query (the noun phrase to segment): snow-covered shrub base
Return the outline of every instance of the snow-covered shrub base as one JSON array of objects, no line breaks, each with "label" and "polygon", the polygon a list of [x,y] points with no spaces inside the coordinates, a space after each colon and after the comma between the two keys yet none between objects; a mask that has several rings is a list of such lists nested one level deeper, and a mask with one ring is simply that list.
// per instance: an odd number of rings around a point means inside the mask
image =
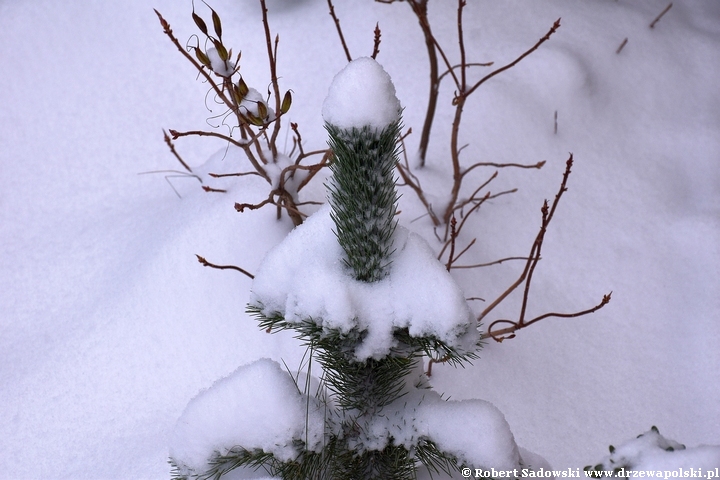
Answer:
[{"label": "snow-covered shrub base", "polygon": [[311,319],[326,328],[347,333],[354,329],[368,332],[363,342],[356,350],[356,359],[383,358],[396,344],[392,331],[406,327],[412,337],[432,336],[462,351],[474,351],[479,337],[476,322],[461,290],[421,237],[398,225],[394,235],[394,248],[389,275],[381,281],[370,283],[355,280],[342,261],[343,252],[334,235],[330,207],[326,205],[291,232],[285,240],[268,253],[258,270],[253,283],[250,304],[261,306],[263,315],[271,316],[279,312],[289,323],[299,323]]},{"label": "snow-covered shrub base", "polygon": [[[307,450],[320,451],[328,421],[334,417],[332,403],[324,405],[317,399],[300,393],[289,374],[272,360],[262,359],[242,367],[201,393],[190,402],[178,421],[172,436],[171,455],[181,475],[206,472],[217,455],[227,455],[240,446],[248,451],[261,450],[281,461],[293,460],[301,453],[297,445],[307,444]],[[491,403],[481,400],[446,401],[436,392],[428,388],[423,373],[419,370],[418,381],[399,398],[368,419],[364,434],[356,440],[358,447],[373,450],[382,450],[391,442],[412,451],[419,442],[430,441],[443,451],[455,456],[460,464],[505,470],[519,468],[521,461],[518,447],[503,414]]]},{"label": "snow-covered shrub base", "polygon": [[[608,476],[613,475],[630,476],[625,472],[674,471],[678,469],[691,469],[699,474],[698,470],[711,471],[720,467],[720,446],[711,446],[705,445],[692,448],[687,448],[683,445],[660,434],[656,427],[627,442],[618,447],[610,446],[610,454],[604,458],[597,465],[584,468],[593,476]],[[694,476],[704,476],[700,474]]]}]

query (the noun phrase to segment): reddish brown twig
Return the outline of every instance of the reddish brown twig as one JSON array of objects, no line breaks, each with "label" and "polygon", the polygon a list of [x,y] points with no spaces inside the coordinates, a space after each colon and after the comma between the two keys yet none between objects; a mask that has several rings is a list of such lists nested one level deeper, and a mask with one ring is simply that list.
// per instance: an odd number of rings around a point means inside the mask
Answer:
[{"label": "reddish brown twig", "polygon": [[252,279],[254,279],[254,275],[239,267],[232,265],[218,265],[208,262],[205,258],[201,256],[196,254],[198,261],[204,266],[222,270],[225,269],[230,269],[238,271],[242,273]]},{"label": "reddish brown twig", "polygon": [[329,13],[333,19],[339,36],[340,40],[342,46],[348,62],[352,62],[352,58],[350,53],[341,28],[339,18],[336,16],[334,6],[332,0],[327,0],[328,5],[329,9]]},{"label": "reddish brown twig", "polygon": [[619,54],[628,42],[628,38],[626,37],[619,46],[617,50],[616,49],[616,54]]},{"label": "reddish brown twig", "polygon": [[262,21],[265,35],[267,52],[271,77],[271,85],[273,89],[273,93],[275,98],[275,111],[277,116],[273,124],[273,131],[268,143],[272,153],[273,159],[277,159],[277,151],[276,140],[280,130],[282,113],[281,108],[281,99],[277,73],[277,51],[279,40],[279,36],[275,35],[274,49],[272,43],[272,38],[267,14],[268,12],[265,0],[260,0],[262,15]]},{"label": "reddish brown twig", "polygon": [[237,176],[260,175],[258,172],[252,171],[250,172],[246,172],[228,173],[224,174],[208,173],[208,175],[214,178],[233,177]]},{"label": "reddish brown twig", "polygon": [[527,261],[530,259],[527,257],[507,257],[490,262],[470,265],[453,265],[453,269],[465,269],[478,268],[501,264],[507,261],[514,260],[520,260]]},{"label": "reddish brown twig", "polygon": [[425,166],[425,160],[438,99],[439,87],[441,79],[438,74],[438,64],[436,48],[436,42],[427,15],[427,4],[428,0],[408,0],[408,4],[417,18],[424,37],[428,58],[430,74],[430,81],[427,107],[419,144],[420,167]]},{"label": "reddish brown twig", "polygon": [[168,146],[171,152],[181,164],[188,172],[193,173],[192,170],[184,160],[180,156],[177,152],[172,141],[165,130],[163,130],[164,140]]},{"label": "reddish brown twig", "polygon": [[649,26],[649,28],[653,29],[654,27],[661,18],[670,10],[673,5],[672,1],[651,23]]},{"label": "reddish brown twig", "polygon": [[[528,278],[528,276],[532,277],[531,272],[541,257],[540,252],[546,231],[562,195],[566,190],[566,186],[573,162],[573,158],[572,153],[566,163],[566,167],[559,191],[556,195],[551,209],[549,211],[547,201],[545,201],[541,210],[542,214],[542,220],[540,229],[533,244],[524,269],[518,279],[498,297],[479,315],[478,320],[480,322],[500,303]],[[524,313],[524,309],[526,304],[526,300],[524,300],[522,309],[521,318]],[[526,292],[529,291],[530,282],[526,282]],[[524,294],[524,298],[528,295]]]},{"label": "reddish brown twig", "polygon": [[559,29],[561,20],[559,17],[554,23],[550,30],[534,45],[510,63],[490,73],[477,82],[466,92],[461,93],[464,96],[469,96],[479,87],[489,79],[513,67],[529,55],[535,51],[544,43],[549,40],[552,35]]},{"label": "reddish brown twig", "polygon": [[485,167],[504,168],[511,167],[525,169],[541,169],[547,162],[543,160],[534,164],[505,163],[487,162],[478,162],[463,170],[461,175],[464,176],[474,169],[480,167]]},{"label": "reddish brown twig", "polygon": [[[233,78],[239,71],[240,54],[232,64],[232,49],[227,48],[222,41],[222,27],[219,15],[211,8],[214,31],[214,35],[210,34],[207,23],[193,10],[193,20],[206,39],[206,45],[211,44],[217,56],[224,62],[225,70],[220,70],[210,59],[212,55],[202,49],[200,40],[196,45],[189,45],[185,50],[174,35],[168,22],[156,11],[164,32],[180,52],[195,68],[203,79],[208,83],[217,103],[225,106],[227,110],[216,118],[223,117],[222,124],[227,126],[231,134],[236,128],[240,131],[239,139],[218,132],[196,130],[181,132],[174,130],[168,131],[173,139],[188,136],[215,137],[241,149],[253,167],[254,172],[246,172],[211,175],[215,177],[255,175],[263,177],[271,186],[275,181],[268,172],[267,165],[278,161],[277,139],[282,124],[281,119],[291,107],[292,95],[289,89],[281,99],[277,66],[279,36],[271,33],[266,0],[260,0],[266,51],[270,69],[270,80],[266,99],[260,100],[247,98],[251,89],[246,85],[242,76]],[[293,152],[297,149],[299,153],[295,159],[297,167],[284,171],[279,186],[273,186],[267,200],[258,204],[238,203],[239,210],[255,208],[269,204],[276,205],[279,216],[285,209],[295,225],[302,223],[304,215],[297,208],[297,192],[328,163],[327,150],[319,150],[308,153],[304,152],[297,125],[293,124],[294,139]],[[323,161],[315,165],[299,166],[304,157],[323,153]],[[297,170],[306,170],[307,174],[299,182],[285,182],[285,173],[292,179]],[[236,120],[236,125],[225,124],[225,120],[233,114]],[[274,112],[268,105],[271,96],[274,96]],[[206,191],[217,192],[223,190],[210,187],[203,187]],[[172,153],[179,157],[170,142]]]},{"label": "reddish brown twig", "polygon": [[379,23],[376,23],[376,26],[374,30],[374,42],[373,51],[371,57],[372,59],[376,59],[376,58],[379,53],[379,49],[381,41],[381,31],[379,27]]},{"label": "reddish brown twig", "polygon": [[[420,167],[424,166],[426,153],[437,103],[440,81],[449,74],[455,86],[455,93],[452,103],[455,107],[455,113],[451,128],[450,157],[453,174],[453,182],[447,204],[443,206],[444,211],[440,212],[433,211],[432,205],[427,199],[417,179],[411,174],[409,166],[398,163],[398,171],[405,185],[411,187],[425,207],[435,227],[445,224],[446,228],[442,241],[447,241],[449,232],[449,222],[455,211],[467,204],[458,204],[464,177],[475,168],[483,166],[533,168],[542,168],[544,161],[530,166],[514,163],[502,164],[491,162],[479,162],[464,169],[460,162],[460,154],[463,149],[459,144],[459,134],[463,111],[468,97],[487,80],[513,67],[540,47],[560,27],[560,18],[555,22],[549,31],[532,46],[511,62],[493,71],[474,83],[469,82],[467,73],[470,67],[481,66],[491,66],[492,62],[480,63],[467,61],[463,27],[464,18],[463,13],[467,4],[466,0],[458,0],[456,20],[460,63],[453,64],[433,33],[427,14],[427,0],[405,0],[412,10],[418,21],[426,41],[427,53],[430,66],[430,88],[428,106],[419,145]],[[438,67],[438,56],[444,64],[445,71],[440,75]],[[375,0],[381,3],[392,4],[397,0]]]},{"label": "reddish brown twig", "polygon": [[450,246],[450,251],[447,263],[446,264],[446,270],[450,272],[454,258],[455,244],[456,246],[457,230],[456,231],[457,222],[454,214],[450,222],[450,240],[449,238]]},{"label": "reddish brown twig", "polygon": [[434,212],[432,205],[425,195],[419,180],[412,172],[409,164],[405,142],[405,139],[412,133],[412,129],[410,127],[407,132],[402,136],[400,137],[401,151],[403,156],[404,162],[396,162],[396,168],[404,183],[398,185],[400,186],[404,185],[413,189],[419,199],[426,209],[435,227],[440,226],[441,222],[439,218]]},{"label": "reddish brown twig", "polygon": [[[592,313],[609,303],[611,294],[605,295],[598,305],[590,309],[568,314],[552,312],[540,315],[529,321],[525,319],[533,275],[536,267],[541,257],[542,246],[546,232],[562,196],[567,189],[567,183],[573,163],[573,157],[571,153],[568,159],[559,190],[556,194],[551,206],[545,201],[541,210],[542,218],[540,229],[533,244],[524,269],[519,278],[483,311],[478,318],[478,322],[486,317],[491,311],[519,286],[524,283],[523,298],[519,316],[517,321],[503,319],[492,322],[483,338],[491,337],[499,342],[507,338],[513,338],[514,332],[545,318],[551,317],[572,318]],[[499,324],[509,324],[510,326],[498,331],[493,331],[493,327]],[[510,335],[506,337],[502,335]]]},{"label": "reddish brown twig", "polygon": [[[544,314],[522,323],[503,319],[497,320],[490,324],[487,332],[481,335],[481,339],[491,338],[500,343],[504,340],[514,338],[516,331],[529,326],[543,319],[552,317],[561,318],[574,318],[593,313],[608,304],[611,299],[612,291],[608,294],[604,295],[600,303],[589,309],[573,313],[559,313],[553,312]],[[509,324],[512,326],[497,330],[493,330],[493,326],[502,323]]]},{"label": "reddish brown twig", "polygon": [[218,193],[227,193],[227,190],[223,189],[219,189],[203,185],[202,188],[205,192]]}]

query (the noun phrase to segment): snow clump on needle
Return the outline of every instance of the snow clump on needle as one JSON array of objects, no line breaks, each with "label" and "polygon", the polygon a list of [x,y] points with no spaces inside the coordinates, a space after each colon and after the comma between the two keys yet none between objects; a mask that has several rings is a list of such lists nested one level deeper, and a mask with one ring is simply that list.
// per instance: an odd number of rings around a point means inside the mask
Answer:
[{"label": "snow clump on needle", "polygon": [[476,322],[462,291],[422,238],[399,225],[394,234],[394,252],[390,258],[391,262],[389,275],[380,281],[369,283],[355,280],[342,260],[344,253],[333,232],[334,224],[330,215],[330,207],[326,205],[291,232],[285,240],[268,253],[260,266],[253,283],[250,304],[261,306],[264,315],[271,316],[280,312],[288,322],[300,324],[310,318],[327,329],[335,329],[347,334],[354,328],[368,333],[356,353],[357,360],[383,358],[397,343],[392,333],[397,329],[407,328],[412,337],[433,336],[462,351],[473,351],[478,340]]},{"label": "snow clump on needle", "polygon": [[328,123],[342,129],[360,128],[368,126],[381,130],[397,120],[402,107],[396,95],[395,88],[389,75],[378,62],[368,57],[362,57],[352,61],[335,76],[330,87],[322,108],[323,119]]},{"label": "snow clump on needle", "polygon": [[300,452],[293,444],[294,439],[308,440],[307,449],[314,450],[321,448],[324,431],[323,413],[317,399],[300,393],[292,378],[275,361],[265,358],[239,368],[229,376],[218,381],[209,389],[198,394],[187,406],[177,423],[172,435],[170,454],[172,458],[180,461],[182,472],[203,471],[214,454],[228,455],[234,446],[242,445],[246,449],[261,449],[281,461],[293,460]]}]

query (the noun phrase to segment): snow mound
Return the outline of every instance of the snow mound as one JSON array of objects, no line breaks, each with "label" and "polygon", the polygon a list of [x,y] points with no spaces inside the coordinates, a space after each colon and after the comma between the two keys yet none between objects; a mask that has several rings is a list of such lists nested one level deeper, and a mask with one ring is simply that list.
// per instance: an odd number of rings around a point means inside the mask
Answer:
[{"label": "snow mound", "polygon": [[693,448],[687,448],[683,445],[661,435],[656,427],[652,427],[652,429],[625,443],[619,447],[610,447],[611,454],[604,458],[601,463],[595,466],[595,470],[610,470],[622,468],[626,471],[651,471],[685,469],[712,471],[720,467],[720,446],[712,446],[704,445]]},{"label": "snow mound", "polygon": [[361,57],[351,62],[335,76],[331,84],[322,108],[322,115],[326,122],[342,129],[361,128],[367,125],[381,130],[399,119],[401,105],[396,96],[395,88],[389,75],[380,64],[370,57]]},{"label": "snow mound", "polygon": [[326,205],[288,235],[286,239],[267,254],[256,274],[251,291],[250,304],[259,307],[264,315],[270,317],[279,312],[289,323],[301,323],[310,319],[325,328],[347,333],[356,328],[368,334],[355,353],[358,360],[385,357],[396,344],[393,333],[396,329],[408,328],[410,335],[414,337],[434,336],[448,345],[463,351],[473,351],[479,338],[476,322],[461,290],[422,238],[398,225],[393,241],[396,249],[392,255],[389,275],[380,281],[369,283],[356,280],[343,261],[344,253],[333,232],[334,224],[330,215],[330,205]]},{"label": "snow mound", "polygon": [[296,387],[291,377],[273,360],[261,359],[237,369],[234,373],[220,380],[191,400],[177,423],[172,435],[170,455],[181,468],[191,471],[205,471],[208,467],[208,461],[217,453],[225,455],[235,446],[242,445],[246,450],[260,449],[275,456],[278,460],[285,461],[295,458],[299,452],[293,445],[294,440],[308,441],[307,449],[312,450],[322,445],[324,419],[322,411],[317,408],[317,400],[301,394]]}]

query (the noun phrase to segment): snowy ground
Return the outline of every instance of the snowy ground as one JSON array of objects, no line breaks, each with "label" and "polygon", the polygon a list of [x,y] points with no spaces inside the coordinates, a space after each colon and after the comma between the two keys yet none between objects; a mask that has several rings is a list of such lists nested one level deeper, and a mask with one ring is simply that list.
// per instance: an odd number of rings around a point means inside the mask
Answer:
[{"label": "snowy ground", "polygon": [[[139,176],[140,172],[178,167],[162,141],[161,128],[192,129],[204,127],[206,88],[163,35],[152,8],[162,11],[182,41],[195,31],[188,2],[130,0],[116,4],[0,1],[0,357],[0,478],[166,478],[169,434],[188,401],[219,378],[262,356],[297,364],[303,352],[289,335],[265,335],[244,313],[251,281],[239,274],[201,268],[193,254],[255,270],[265,252],[290,231],[290,221],[275,222],[271,209],[237,214],[234,201],[258,201],[266,195],[261,184],[245,181],[228,184],[229,194],[205,194],[194,179],[171,178],[183,199],[178,199],[161,174]],[[657,424],[662,434],[688,445],[720,444],[720,172],[720,3],[697,0],[679,0],[652,30],[647,26],[667,4],[649,1],[470,2],[465,14],[469,58],[503,64],[529,47],[561,16],[563,26],[547,44],[517,67],[485,84],[470,101],[464,120],[465,161],[549,162],[542,171],[502,171],[492,189],[520,188],[516,195],[501,197],[479,213],[464,239],[479,238],[467,261],[486,261],[527,252],[537,229],[541,202],[555,193],[569,151],[577,160],[569,186],[546,240],[530,307],[533,313],[587,309],[612,289],[612,304],[588,318],[543,320],[502,344],[489,343],[474,366],[460,370],[436,365],[432,384],[454,399],[479,398],[493,402],[505,415],[520,445],[545,457],[556,468],[581,467],[605,456],[608,443],[620,443]],[[320,108],[332,76],[346,63],[324,1],[268,0],[273,30],[280,33],[280,84],[295,91],[291,119],[298,122],[309,149],[325,146]],[[394,79],[407,126],[420,130],[427,88],[426,63],[420,31],[406,4],[336,1],[353,56],[369,55],[376,20],[384,31],[379,60]],[[223,18],[227,42],[243,50],[242,68],[249,83],[262,91],[268,80],[258,9],[254,1],[211,3]],[[493,298],[517,275],[518,263],[457,274],[467,296]],[[201,172],[236,169],[219,142],[190,140],[177,143],[185,158]],[[447,179],[429,174],[444,171],[450,110],[446,100],[440,111],[424,183],[440,197]],[[401,202],[403,224],[433,241],[427,219],[412,221],[423,212],[408,189]],[[454,10],[434,8],[432,22],[440,41],[453,46]],[[519,298],[512,298],[496,318],[516,316]],[[554,134],[554,111],[558,111],[558,133]]]}]

